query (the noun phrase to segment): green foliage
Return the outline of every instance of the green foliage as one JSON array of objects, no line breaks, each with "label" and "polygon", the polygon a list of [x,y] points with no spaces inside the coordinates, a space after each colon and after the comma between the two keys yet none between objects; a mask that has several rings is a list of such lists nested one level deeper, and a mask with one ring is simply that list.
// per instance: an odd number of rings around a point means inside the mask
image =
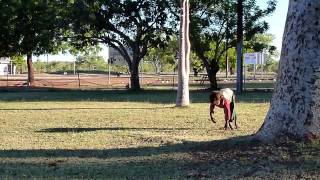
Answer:
[{"label": "green foliage", "polygon": [[136,89],[140,89],[138,68],[141,60],[146,54],[149,47],[163,47],[173,32],[171,27],[166,23],[169,19],[168,6],[168,2],[160,0],[141,0],[137,1],[125,0],[121,1],[117,0],[111,0],[107,1],[103,0],[90,1],[80,0],[75,1],[70,10],[70,21],[72,25],[72,43],[77,47],[81,47],[89,45],[95,45],[99,43],[104,43],[115,49],[121,54],[128,64],[131,77],[131,88]]},{"label": "green foliage", "polygon": [[79,54],[76,59],[76,62],[77,70],[87,70],[91,71],[96,70],[106,70],[107,68],[107,63],[102,56],[99,56],[98,53],[103,49],[98,46],[90,46],[92,47],[88,47],[82,51],[77,54]]},{"label": "green foliage", "polygon": [[33,63],[34,68],[37,74],[38,73],[42,73],[46,72],[47,68],[45,63],[40,61],[40,59],[37,59],[37,61]]},{"label": "green foliage", "polygon": [[71,14],[73,25],[73,32],[76,40],[79,40],[76,45],[83,46],[89,44],[105,43],[118,50],[126,59],[130,60],[129,52],[127,51],[126,47],[128,47],[139,56],[144,55],[150,45],[159,45],[167,38],[166,33],[170,33],[170,29],[166,27],[165,23],[167,19],[166,8],[166,1],[131,1],[127,0],[123,1],[118,1],[114,0],[108,1],[94,1],[90,2],[78,0],[74,4]]},{"label": "green foliage", "polygon": [[268,72],[272,72],[277,73],[278,71],[279,61],[275,60],[271,58],[268,58],[266,64],[265,70]]},{"label": "green foliage", "polygon": [[277,72],[278,64],[277,59],[279,55],[279,53],[276,48],[276,47],[272,45],[272,43],[275,37],[271,34],[266,34],[258,34],[254,35],[252,39],[249,41],[245,41],[244,44],[245,52],[261,52],[266,54],[266,65],[264,66],[264,70],[270,72]]},{"label": "green foliage", "polygon": [[0,27],[0,55],[13,55],[22,54],[20,55],[29,54],[36,54],[36,55],[55,52],[56,49],[62,40],[63,34],[63,27],[68,25],[63,23],[64,18],[63,14],[65,9],[60,1],[29,0],[23,1],[15,0],[17,1],[1,1],[0,11],[1,15],[0,22],[1,26]]},{"label": "green foliage", "polygon": [[[191,3],[191,19],[190,28],[192,48],[197,55],[202,61],[208,72],[207,72],[211,83],[214,83],[214,81],[216,74],[220,69],[219,64],[226,50],[236,46],[236,31],[237,15],[236,13],[237,1],[233,0],[220,1],[220,0],[211,1],[205,0],[193,0]],[[261,19],[274,11],[275,7],[275,0],[269,0],[267,9],[261,9],[257,4],[256,0],[243,0],[244,10],[244,24],[245,40],[249,40],[253,38],[255,34],[262,33],[268,29],[268,24]],[[226,44],[226,39],[228,43]]]},{"label": "green foliage", "polygon": [[[229,48],[227,52],[227,56],[229,65],[229,68],[235,70],[236,66],[236,48],[234,47],[230,48]],[[219,66],[223,69],[227,68],[226,67],[226,65],[225,56],[222,56],[219,61]],[[231,74],[233,73],[232,71]]]},{"label": "green foliage", "polygon": [[[279,53],[276,48],[276,47],[272,45],[272,43],[274,39],[274,35],[266,33],[262,34],[255,34],[250,41],[244,41],[244,53],[257,52],[262,52],[266,54],[267,55],[266,59],[266,63],[265,70],[269,72],[276,72],[277,66],[277,62],[276,60],[279,55]],[[233,46],[233,48],[228,49],[228,54],[227,52],[228,60],[233,69],[235,69],[236,63],[236,50]],[[220,67],[225,68],[226,66],[225,61],[225,57],[221,57],[220,60]]]},{"label": "green foliage", "polygon": [[76,60],[77,70],[90,70],[88,71],[97,70],[106,70],[107,68],[107,63],[103,58],[103,57],[95,55],[88,55],[86,56],[78,56]]},{"label": "green foliage", "polygon": [[13,63],[17,68],[17,71],[21,74],[26,71],[26,67],[27,68],[25,63],[25,59],[24,61],[23,56],[19,55],[21,56],[18,55],[16,56],[12,56],[11,59]]},{"label": "green foliage", "polygon": [[191,59],[191,64],[192,70],[193,70],[195,74],[203,70],[204,66],[203,68],[203,64],[200,58],[194,53],[191,54],[191,58],[190,61]]},{"label": "green foliage", "polygon": [[55,73],[70,72],[70,73],[73,72],[74,68],[74,63],[72,62],[50,62],[47,64],[44,62],[41,63],[46,64],[47,68],[47,71],[50,73]]},{"label": "green foliage", "polygon": [[172,38],[169,42],[166,47],[162,48],[149,48],[148,51],[147,55],[144,58],[145,61],[153,65],[155,73],[158,74],[165,71],[172,71],[174,67],[175,69],[176,63],[176,55],[178,51],[178,43],[176,38]]},{"label": "green foliage", "polygon": [[275,36],[271,34],[266,33],[262,34],[258,33],[259,34],[255,34],[249,41],[244,41],[244,48],[246,52],[260,52],[265,51],[273,55],[276,54],[277,54],[276,49],[276,47],[272,45],[272,43],[275,38]]}]

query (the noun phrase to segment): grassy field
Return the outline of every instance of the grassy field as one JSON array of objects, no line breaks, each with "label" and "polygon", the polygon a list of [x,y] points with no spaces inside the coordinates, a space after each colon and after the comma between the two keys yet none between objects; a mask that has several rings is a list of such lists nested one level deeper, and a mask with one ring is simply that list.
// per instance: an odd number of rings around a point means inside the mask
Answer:
[{"label": "grassy field", "polygon": [[284,179],[319,178],[320,160],[320,144],[305,145],[287,142],[283,144],[273,145],[262,145],[246,141],[244,137],[255,133],[261,125],[268,109],[271,94],[266,92],[248,92],[237,97],[239,102],[237,105],[239,129],[226,131],[222,129],[223,125],[223,113],[221,109],[217,110],[217,124],[212,124],[208,116],[208,91],[191,91],[192,105],[188,108],[174,108],[175,91],[167,90],[147,90],[140,92],[114,91],[48,91],[25,92],[0,92],[0,179],[25,179],[64,178],[122,179],[232,179],[245,178]]}]

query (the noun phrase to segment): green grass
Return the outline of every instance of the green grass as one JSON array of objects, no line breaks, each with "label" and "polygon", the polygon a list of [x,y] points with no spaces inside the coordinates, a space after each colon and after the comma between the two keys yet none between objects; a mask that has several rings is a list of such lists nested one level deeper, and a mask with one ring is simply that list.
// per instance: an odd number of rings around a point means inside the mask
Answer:
[{"label": "green grass", "polygon": [[221,109],[217,110],[217,124],[212,124],[208,117],[208,91],[191,91],[192,105],[188,108],[174,108],[175,91],[163,90],[147,90],[142,92],[112,91],[101,91],[1,92],[0,102],[0,179],[9,179],[78,178],[111,179],[198,179],[202,178],[213,179],[256,178],[286,179],[313,178],[319,177],[320,161],[319,155],[320,145],[316,144],[308,145],[289,143],[277,145],[261,145],[241,139],[256,132],[260,127],[269,106],[270,93],[264,92],[257,93],[250,92],[237,96],[239,103],[237,104],[240,129],[232,131],[223,131],[223,113]]}]

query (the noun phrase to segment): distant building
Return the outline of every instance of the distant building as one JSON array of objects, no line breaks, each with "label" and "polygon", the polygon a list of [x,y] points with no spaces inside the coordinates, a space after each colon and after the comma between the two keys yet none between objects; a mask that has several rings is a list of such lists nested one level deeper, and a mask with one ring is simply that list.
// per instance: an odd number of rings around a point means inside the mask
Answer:
[{"label": "distant building", "polygon": [[16,70],[16,68],[12,63],[10,58],[6,57],[0,57],[0,75],[15,74]]},{"label": "distant building", "polygon": [[[111,47],[107,47],[107,51],[108,63],[110,62],[110,64],[123,65],[127,65],[127,62],[126,61],[120,53],[115,49]],[[127,49],[127,53],[128,52],[130,57],[132,57],[132,49],[131,51],[128,47]]]}]

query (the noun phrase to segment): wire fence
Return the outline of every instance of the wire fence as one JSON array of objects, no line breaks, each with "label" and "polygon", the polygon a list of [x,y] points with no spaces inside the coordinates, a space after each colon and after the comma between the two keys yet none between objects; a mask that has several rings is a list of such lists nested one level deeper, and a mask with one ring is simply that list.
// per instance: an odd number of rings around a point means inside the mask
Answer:
[{"label": "wire fence", "polygon": [[[77,74],[35,74],[35,87],[44,88],[78,89],[105,89],[126,88],[130,87],[130,75],[118,75],[98,74],[93,74],[79,73]],[[176,74],[164,74],[160,75],[148,74],[140,74],[140,85],[143,87],[165,87],[174,88],[177,86],[178,78]],[[0,88],[19,88],[28,86],[27,79],[27,74],[21,74],[19,75],[4,75],[0,76]],[[207,88],[210,84],[208,78],[205,74],[200,74],[197,76],[190,75],[189,82],[190,86],[196,86],[200,88]],[[275,74],[262,75],[264,76],[254,75],[255,76],[249,75],[245,78],[247,83],[260,82],[262,81],[267,82],[271,82],[275,81]],[[217,75],[218,79],[218,83],[222,84],[222,87],[235,87],[236,77],[233,75],[226,78],[223,73]]]}]

